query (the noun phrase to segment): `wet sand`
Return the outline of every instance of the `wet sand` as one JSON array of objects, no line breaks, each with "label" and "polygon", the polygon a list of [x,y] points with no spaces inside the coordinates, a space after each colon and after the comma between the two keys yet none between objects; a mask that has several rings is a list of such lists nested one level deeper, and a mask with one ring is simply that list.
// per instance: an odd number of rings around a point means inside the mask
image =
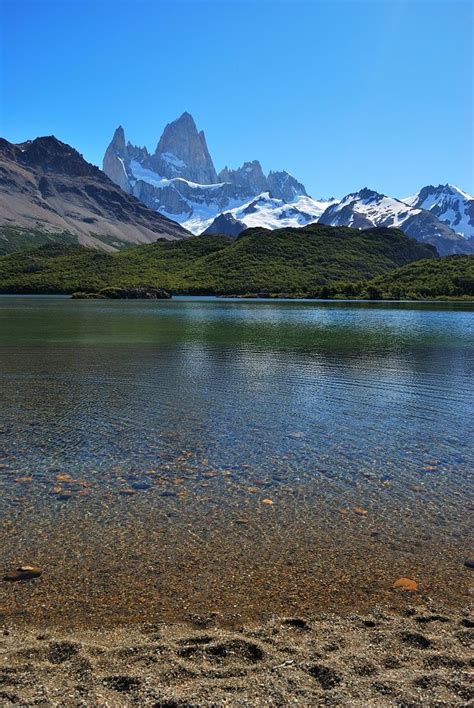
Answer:
[{"label": "wet sand", "polygon": [[0,705],[91,706],[233,706],[340,705],[363,706],[466,706],[474,699],[474,693],[468,679],[474,663],[470,658],[474,624],[466,611],[454,611],[419,600],[410,605],[408,599],[403,613],[376,609],[369,614],[334,615],[324,614],[302,617],[272,618],[260,625],[245,625],[229,629],[220,627],[216,616],[190,618],[187,623],[152,623],[106,629],[69,630],[6,622],[0,638]]}]

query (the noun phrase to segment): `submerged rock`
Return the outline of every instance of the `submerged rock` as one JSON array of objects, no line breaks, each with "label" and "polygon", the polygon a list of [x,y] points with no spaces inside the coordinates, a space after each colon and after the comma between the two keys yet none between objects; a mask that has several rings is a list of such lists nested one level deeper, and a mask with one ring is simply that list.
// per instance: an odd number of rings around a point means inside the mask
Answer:
[{"label": "submerged rock", "polygon": [[37,566],[33,565],[22,565],[16,569],[16,570],[6,574],[3,579],[5,581],[12,582],[30,580],[40,577],[43,571]]},{"label": "submerged rock", "polygon": [[402,577],[394,582],[393,587],[399,589],[406,591],[416,591],[418,588],[418,582],[406,577]]}]

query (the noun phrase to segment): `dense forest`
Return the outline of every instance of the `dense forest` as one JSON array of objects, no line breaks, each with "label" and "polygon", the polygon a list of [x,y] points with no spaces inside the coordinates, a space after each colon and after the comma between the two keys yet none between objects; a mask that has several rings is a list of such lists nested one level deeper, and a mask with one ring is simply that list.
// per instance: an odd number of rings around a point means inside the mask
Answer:
[{"label": "dense forest", "polygon": [[153,286],[163,288],[175,294],[257,295],[307,297],[413,298],[473,297],[474,256],[438,257],[434,248],[407,237],[399,230],[385,228],[362,230],[314,224],[300,229],[289,228],[272,231],[258,228],[248,230],[236,239],[222,236],[199,236],[177,241],[164,241],[126,248],[114,254],[85,248],[67,242],[56,244],[46,243],[38,248],[14,252],[0,257],[0,293],[53,293],[96,292],[105,287]]}]

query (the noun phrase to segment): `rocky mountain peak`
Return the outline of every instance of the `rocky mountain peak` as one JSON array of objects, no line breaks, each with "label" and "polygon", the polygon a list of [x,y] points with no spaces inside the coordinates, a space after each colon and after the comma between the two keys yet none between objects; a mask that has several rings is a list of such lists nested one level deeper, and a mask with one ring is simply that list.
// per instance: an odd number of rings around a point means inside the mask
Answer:
[{"label": "rocky mountain peak", "polygon": [[374,201],[384,197],[384,195],[372,190],[367,187],[363,187],[360,191],[349,195],[351,197],[358,198],[362,200],[370,201]]},{"label": "rocky mountain peak", "polygon": [[26,165],[30,168],[40,168],[44,172],[52,171],[58,174],[68,175],[73,177],[90,176],[96,176],[99,171],[96,167],[86,162],[80,153],[70,146],[60,141],[54,136],[42,136],[30,141],[28,141],[17,146],[17,161],[22,164]]},{"label": "rocky mountain peak", "polygon": [[125,147],[126,149],[125,140],[125,136],[124,129],[120,124],[115,131],[112,139],[111,144],[116,150],[120,152],[125,153]]},{"label": "rocky mountain peak", "polygon": [[468,194],[454,185],[448,184],[435,186],[431,185],[424,186],[417,195],[418,202],[424,202],[428,197],[445,198],[443,199],[456,198],[473,199]]},{"label": "rocky mountain peak", "polygon": [[347,195],[339,202],[328,207],[319,219],[319,223],[334,226],[348,226],[361,229],[377,227],[401,229],[405,234],[418,240],[435,246],[440,255],[468,252],[471,248],[469,244],[431,209],[427,209],[412,198],[413,204],[376,192],[365,187],[358,192]]},{"label": "rocky mountain peak", "polygon": [[130,176],[128,165],[129,165],[129,159],[128,152],[125,140],[125,134],[122,126],[118,126],[114,133],[112,140],[107,149],[103,161],[103,170],[109,177],[114,182],[126,192],[130,194],[131,190],[129,180]]},{"label": "rocky mountain peak", "polygon": [[141,164],[145,166],[150,159],[150,155],[146,147],[147,146],[140,147],[132,145],[129,140],[127,143],[126,150],[127,157],[130,159],[137,160]]},{"label": "rocky mountain peak", "polygon": [[272,197],[280,199],[287,202],[292,202],[300,196],[307,196],[306,190],[303,184],[299,182],[291,175],[286,171],[270,171],[270,172],[267,178],[267,185]]},{"label": "rocky mountain peak", "polygon": [[267,179],[264,174],[260,162],[257,160],[244,162],[240,168],[233,170],[226,167],[219,173],[218,178],[220,182],[227,182],[241,188],[247,195],[256,195],[263,192],[268,191]]},{"label": "rocky mountain peak", "polygon": [[194,120],[192,116],[188,111],[184,111],[181,115],[170,124],[167,125],[178,125],[182,126],[187,129],[192,131],[197,132],[197,128]]},{"label": "rocky mountain peak", "polygon": [[217,183],[217,175],[207,147],[205,136],[203,131],[198,132],[194,119],[188,112],[184,112],[178,119],[166,125],[151,161],[154,170],[162,176],[167,178],[182,177],[196,183],[205,184]]},{"label": "rocky mountain peak", "polygon": [[474,239],[474,199],[471,195],[454,185],[450,184],[436,186],[431,185],[425,186],[417,193],[404,199],[405,203],[412,207],[426,210],[437,217],[441,222],[447,225],[454,231],[467,239]]},{"label": "rocky mountain peak", "polygon": [[46,136],[19,144],[14,144],[0,141],[0,171],[4,188],[0,190],[0,224],[15,224],[22,228],[46,231],[54,241],[54,233],[69,234],[83,244],[112,251],[121,242],[137,243],[154,241],[159,238],[180,238],[190,235],[183,228],[146,207],[138,200],[121,190],[99,169],[86,161],[80,153],[54,136]]}]

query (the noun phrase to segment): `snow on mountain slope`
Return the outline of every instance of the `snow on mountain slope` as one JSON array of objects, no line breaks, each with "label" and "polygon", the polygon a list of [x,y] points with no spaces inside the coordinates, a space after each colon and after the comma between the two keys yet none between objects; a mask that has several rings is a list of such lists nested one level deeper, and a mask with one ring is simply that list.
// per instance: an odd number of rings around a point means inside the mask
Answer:
[{"label": "snow on mountain slope", "polygon": [[474,197],[454,185],[448,184],[435,187],[430,185],[423,188],[416,194],[402,200],[411,207],[424,209],[429,211],[454,231],[467,239],[474,238]]},{"label": "snow on mountain slope", "polygon": [[226,231],[226,220],[219,218],[207,229],[205,233],[227,233],[234,236],[236,232],[236,221],[240,226],[240,231],[254,227],[261,227],[271,229],[302,226],[316,222],[328,206],[335,203],[335,200],[327,201],[319,201],[307,196],[301,196],[289,203],[281,199],[273,198],[269,192],[265,192],[235,208],[224,211],[221,216],[227,218],[230,229]]},{"label": "snow on mountain slope", "polygon": [[428,210],[419,208],[415,208],[404,202],[365,188],[359,192],[350,194],[337,203],[329,206],[319,219],[320,223],[335,226],[348,226],[360,229],[374,227],[394,227],[402,229],[404,233],[420,241],[426,242],[435,246],[441,255],[452,253],[465,253],[472,252],[472,245],[455,232]]},{"label": "snow on mountain slope", "polygon": [[182,225],[194,234],[198,234],[205,230],[224,209],[233,208],[248,200],[248,196],[229,183],[199,184],[180,177],[168,179],[145,167],[135,160],[131,160],[129,164],[129,182],[132,193],[148,206]]},{"label": "snow on mountain slope", "polygon": [[409,216],[420,212],[420,210],[414,210],[405,203],[393,198],[386,196],[365,188],[359,192],[347,195],[339,202],[331,206],[325,218],[330,218],[332,226],[349,226],[357,228],[362,228],[374,226],[385,226],[400,227]]}]

